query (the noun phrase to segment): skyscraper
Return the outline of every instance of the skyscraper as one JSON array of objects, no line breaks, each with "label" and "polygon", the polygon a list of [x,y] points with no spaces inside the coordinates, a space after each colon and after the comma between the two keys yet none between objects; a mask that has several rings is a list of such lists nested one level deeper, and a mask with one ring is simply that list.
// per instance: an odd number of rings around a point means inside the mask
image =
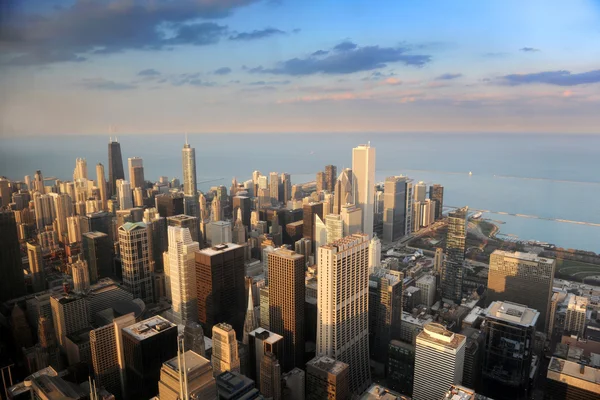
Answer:
[{"label": "skyscraper", "polygon": [[186,142],[182,150],[183,183],[184,187],[184,194],[187,196],[196,196],[197,188],[196,171],[195,148],[192,148],[188,143],[186,138]]},{"label": "skyscraper", "polygon": [[155,197],[155,204],[159,214],[162,217],[169,217],[184,214],[184,197],[179,193],[164,193]]},{"label": "skyscraper", "polygon": [[81,179],[86,180],[88,179],[88,175],[87,164],[86,159],[82,158],[77,158],[76,161],[76,165],[73,176],[73,180]]},{"label": "skyscraper", "polygon": [[241,337],[245,311],[245,302],[246,294],[244,278],[245,274],[244,265],[244,247],[233,243],[227,243],[200,250],[195,253],[196,281],[198,304],[198,320],[203,326],[205,332],[211,332],[214,325],[220,322],[226,322],[234,326],[239,331]]},{"label": "skyscraper", "polygon": [[306,365],[306,400],[320,400],[324,399],[339,400],[350,400],[349,375],[350,366],[345,363],[326,356],[318,356],[310,360]]},{"label": "skyscraper", "polygon": [[283,196],[282,201],[283,201],[285,205],[293,197],[291,196],[292,188],[291,177],[289,173],[282,173],[280,177],[281,179],[281,184],[283,187]]},{"label": "skyscraper", "polygon": [[2,178],[0,178],[0,208],[5,207],[6,207],[10,204],[11,200],[11,191],[9,185],[10,181],[6,179]]},{"label": "skyscraper", "polygon": [[234,196],[232,200],[233,204],[233,212],[234,218],[238,215],[237,210],[241,210],[241,216],[243,224],[249,229],[251,222],[251,201],[249,197],[245,196]]},{"label": "skyscraper", "polygon": [[487,301],[488,305],[495,301],[509,301],[514,303],[523,304],[538,311],[540,313],[537,329],[543,332],[547,331],[552,293],[552,286],[556,265],[556,260],[540,257],[533,253],[512,252],[497,250],[490,255],[490,264],[488,276],[488,286]]},{"label": "skyscraper", "polygon": [[261,362],[260,385],[260,390],[264,397],[276,400],[281,400],[281,367],[279,362],[274,354],[268,351],[264,356]]},{"label": "skyscraper", "polygon": [[377,268],[369,275],[369,346],[371,354],[371,358],[384,363],[387,359],[389,342],[393,339],[400,340],[400,325],[402,321],[402,295],[403,273],[382,268]]},{"label": "skyscraper", "polygon": [[325,173],[326,189],[332,193],[335,189],[335,185],[337,177],[337,167],[333,165],[326,165],[325,168]]},{"label": "skyscraper", "polygon": [[268,278],[269,282],[269,307],[270,331],[284,336],[284,353],[279,358],[285,372],[304,365],[304,350],[305,346],[304,333],[305,317],[304,313],[305,293],[304,269],[305,263],[305,257],[293,251],[280,248],[268,254],[269,262]]},{"label": "skyscraper", "polygon": [[354,203],[362,210],[362,231],[367,234],[370,239],[373,235],[374,213],[374,195],[375,175],[376,153],[374,148],[369,143],[366,145],[360,145],[353,149],[352,158],[352,163],[353,185],[357,190],[357,198]]},{"label": "skyscraper", "polygon": [[326,184],[327,186],[325,174],[323,171],[319,171],[316,175],[316,192],[319,193],[322,191],[326,189]]},{"label": "skyscraper", "polygon": [[445,259],[443,263],[442,276],[442,296],[445,301],[457,304],[461,304],[462,298],[462,291],[464,268],[464,259],[465,254],[468,207],[464,207],[448,213],[448,227],[446,243]]},{"label": "skyscraper", "polygon": [[132,189],[140,187],[140,188],[144,188],[144,175],[143,162],[142,158],[138,157],[129,157],[128,160],[129,180]]},{"label": "skyscraper", "polygon": [[189,321],[197,321],[198,314],[196,284],[195,257],[195,251],[199,250],[199,246],[198,242],[193,241],[188,228],[168,226],[168,239],[169,273],[171,288],[172,304],[172,308],[175,320],[179,324],[184,324]]},{"label": "skyscraper", "polygon": [[24,272],[22,267],[20,249],[16,223],[14,212],[7,210],[0,209],[0,301],[3,302],[6,300],[19,297],[25,294],[25,289]]},{"label": "skyscraper", "polygon": [[208,359],[192,351],[179,352],[176,357],[164,363],[161,369],[159,385],[159,399],[164,400],[199,399],[215,399],[217,394],[215,378],[213,376],[213,370]]},{"label": "skyscraper", "polygon": [[350,390],[355,393],[361,393],[370,385],[369,353],[368,306],[369,284],[368,255],[369,236],[365,234],[354,234],[319,248],[318,261],[319,278],[318,283],[318,310],[316,354],[329,356],[350,365]]},{"label": "skyscraper", "polygon": [[151,248],[149,248],[148,231],[147,226],[143,223],[132,223],[128,222],[118,228],[119,244],[121,255],[123,283],[125,289],[134,295],[134,298],[140,298],[147,304],[153,302],[153,290],[150,261],[150,256]]},{"label": "skyscraper", "polygon": [[178,333],[177,326],[159,316],[155,316],[123,328],[122,334],[128,393],[130,399],[145,399],[150,398],[158,394],[158,385],[162,364],[176,356],[178,346],[177,341]]},{"label": "skyscraper", "polygon": [[374,235],[374,237],[370,240],[369,247],[369,269],[371,273],[376,267],[381,267],[381,242],[377,236],[378,235]]},{"label": "skyscraper", "polygon": [[54,193],[48,194],[52,197],[54,209],[54,214],[56,219],[57,225],[57,232],[59,239],[61,243],[67,243],[68,239],[68,235],[67,218],[73,215],[73,206],[72,201],[69,195],[65,193],[58,194]]},{"label": "skyscraper", "polygon": [[423,331],[419,333],[416,339],[413,399],[440,400],[447,391],[451,384],[461,383],[462,379],[466,338],[462,335],[446,330],[444,326],[436,323],[429,323],[423,326]]},{"label": "skyscraper", "polygon": [[93,285],[99,278],[110,277],[114,277],[113,252],[114,246],[110,241],[108,235],[104,233],[96,231],[90,231],[92,232],[87,232],[82,235],[82,248],[84,259],[87,261],[90,272],[90,280]]},{"label": "skyscraper", "polygon": [[116,182],[119,179],[125,179],[120,144],[116,141],[118,140],[112,141],[112,137],[108,146],[109,177],[109,187],[110,191],[109,196],[117,193],[117,189]]},{"label": "skyscraper", "polygon": [[32,275],[32,284],[34,293],[42,291],[46,289],[46,285],[44,273],[44,262],[42,256],[42,250],[40,245],[36,243],[27,243],[27,252],[29,264],[29,268]]},{"label": "skyscraper", "polygon": [[119,208],[121,210],[125,210],[133,208],[132,191],[130,183],[127,181],[122,180],[118,186],[118,190]]},{"label": "skyscraper", "polygon": [[[565,334],[576,335],[583,338],[586,324],[586,320],[588,316],[588,312],[587,308],[589,303],[589,298],[570,294],[567,307],[565,319]],[[589,312],[591,315],[591,310]]]},{"label": "skyscraper", "polygon": [[107,211],[107,202],[108,198],[107,193],[107,187],[104,168],[103,164],[98,163],[96,167],[97,181],[97,185],[99,189],[100,193],[100,198],[102,206],[102,211]]},{"label": "skyscraper", "polygon": [[499,399],[510,399],[527,398],[535,338],[536,326],[540,313],[535,310],[522,305],[506,301],[494,301],[487,309],[485,313],[485,319],[482,325],[485,339],[483,359],[483,394]]},{"label": "skyscraper", "polygon": [[597,400],[600,396],[600,385],[598,384],[600,377],[600,368],[596,368],[576,362],[552,357],[548,366],[547,381],[544,393],[544,399],[549,400],[569,400],[573,399],[584,400]]},{"label": "skyscraper", "polygon": [[67,335],[74,333],[87,327],[89,323],[88,318],[89,313],[88,304],[82,296],[72,294],[60,293],[51,296],[50,300],[52,312],[53,322],[57,340],[63,352],[66,352],[67,340]]},{"label": "skyscraper", "polygon": [[337,241],[343,237],[343,222],[342,218],[339,214],[335,214],[331,213],[333,214],[328,214],[325,218],[325,222],[327,233],[327,238],[329,242]]},{"label": "skyscraper", "polygon": [[268,330],[262,328],[258,328],[248,334],[249,366],[249,376],[260,384],[261,366],[262,360],[266,353],[269,352],[275,355],[279,360],[283,353],[283,337]]},{"label": "skyscraper", "polygon": [[312,241],[313,247],[314,249],[315,221],[315,216],[319,216],[322,220],[323,216],[323,204],[319,202],[312,202],[303,205],[303,237]]},{"label": "skyscraper", "polygon": [[383,225],[383,238],[384,242],[389,243],[397,240],[405,235],[406,213],[406,182],[407,178],[402,176],[392,176],[385,179],[384,196]]},{"label": "skyscraper", "polygon": [[429,196],[430,200],[435,201],[435,210],[434,217],[436,221],[442,218],[443,214],[443,199],[444,187],[438,184],[435,184],[429,187]]},{"label": "skyscraper", "polygon": [[33,196],[35,211],[36,225],[38,230],[41,231],[47,226],[52,224],[55,218],[55,208],[53,202],[53,198],[48,194],[40,194],[39,192],[35,192]]},{"label": "skyscraper", "polygon": [[199,243],[203,239],[201,234],[199,231],[199,222],[197,217],[195,217],[183,214],[167,217],[167,226],[171,226],[176,227],[185,228],[189,229],[190,234],[193,241]]},{"label": "skyscraper", "polygon": [[215,377],[226,371],[230,371],[238,373],[240,372],[240,359],[238,353],[238,347],[235,330],[228,324],[224,323],[220,323],[212,327],[212,341],[213,345],[212,350],[212,359],[211,359]]},{"label": "skyscraper", "polygon": [[417,202],[424,202],[426,198],[426,194],[427,188],[424,182],[423,181],[419,181],[418,183],[414,185],[414,201]]}]

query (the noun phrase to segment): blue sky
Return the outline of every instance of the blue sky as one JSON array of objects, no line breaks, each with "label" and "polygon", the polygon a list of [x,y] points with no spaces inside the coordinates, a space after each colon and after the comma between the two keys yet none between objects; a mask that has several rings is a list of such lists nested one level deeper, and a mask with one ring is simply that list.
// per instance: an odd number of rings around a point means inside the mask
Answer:
[{"label": "blue sky", "polygon": [[122,133],[241,132],[397,132],[408,131],[600,133],[600,0],[411,1],[241,0],[69,0],[9,0],[0,20],[0,136],[106,133],[110,124]]}]

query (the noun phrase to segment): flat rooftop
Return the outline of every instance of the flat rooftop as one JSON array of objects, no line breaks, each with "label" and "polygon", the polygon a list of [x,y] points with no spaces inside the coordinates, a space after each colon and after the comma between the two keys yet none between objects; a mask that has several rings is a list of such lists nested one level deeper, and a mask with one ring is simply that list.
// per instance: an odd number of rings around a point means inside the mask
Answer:
[{"label": "flat rooftop", "polygon": [[473,389],[470,389],[460,385],[451,385],[450,389],[445,395],[442,400],[480,400],[489,399],[488,397],[481,395],[477,394]]},{"label": "flat rooftop", "polygon": [[377,384],[372,384],[367,390],[360,398],[360,400],[407,400],[411,398]]},{"label": "flat rooftop", "polygon": [[243,247],[242,246],[232,243],[222,243],[224,244],[219,244],[211,247],[199,250],[198,252],[208,256],[212,256],[220,254],[239,248]]},{"label": "flat rooftop", "polygon": [[[587,366],[574,362],[552,357],[552,358],[548,367],[548,378],[561,381],[573,386],[584,388],[600,395],[600,370],[589,366]],[[563,376],[555,376],[558,374]]]},{"label": "flat rooftop", "polygon": [[350,235],[337,240],[320,247],[326,249],[330,249],[338,251],[356,245],[361,244],[364,242],[368,242],[368,235],[363,233],[357,233]]},{"label": "flat rooftop", "polygon": [[156,335],[165,330],[172,327],[176,327],[176,325],[170,322],[166,319],[160,316],[156,316],[126,327],[122,330],[139,340],[143,340]]},{"label": "flat rooftop", "polygon": [[536,253],[520,252],[516,251],[514,252],[502,250],[495,250],[492,255],[496,255],[523,260],[542,263],[551,264],[556,260],[547,258],[539,257]]},{"label": "flat rooftop", "polygon": [[431,315],[427,314],[420,314],[416,317],[415,317],[410,313],[403,311],[402,314],[402,322],[406,322],[415,325],[422,326],[425,324],[433,321],[433,317]]},{"label": "flat rooftop", "polygon": [[341,361],[338,361],[332,358],[325,356],[316,357],[311,360],[307,363],[307,366],[310,365],[323,371],[336,375],[340,373],[345,369],[349,368],[349,365]]},{"label": "flat rooftop", "polygon": [[[268,343],[272,344],[280,340],[283,340],[283,336],[280,335],[272,332],[263,328],[258,328],[249,333],[251,336],[260,337],[258,336],[265,337],[262,341]],[[267,333],[270,336],[266,337]]]},{"label": "flat rooftop", "polygon": [[495,301],[486,309],[486,317],[488,317],[518,324],[525,327],[531,326],[535,326],[540,314],[539,312],[523,305],[506,301]]},{"label": "flat rooftop", "polygon": [[93,239],[95,239],[103,237],[107,237],[109,236],[105,233],[97,231],[88,231],[90,232],[83,233],[82,236],[87,237]]},{"label": "flat rooftop", "polygon": [[[210,361],[191,350],[189,350],[184,353],[185,365],[187,369],[187,374],[189,375],[195,371],[200,369],[204,369],[208,366],[210,366]],[[162,364],[177,373],[179,372],[178,357],[175,357]]]},{"label": "flat rooftop", "polygon": [[457,349],[464,345],[466,341],[466,337],[463,335],[457,334],[447,330],[444,326],[436,323],[428,323],[423,326],[423,331],[418,334],[417,340],[421,339],[430,342],[447,347],[445,348]]},{"label": "flat rooftop", "polygon": [[271,254],[279,256],[288,259],[296,260],[297,259],[303,258],[304,256],[292,250],[285,248],[278,248],[271,252]]}]

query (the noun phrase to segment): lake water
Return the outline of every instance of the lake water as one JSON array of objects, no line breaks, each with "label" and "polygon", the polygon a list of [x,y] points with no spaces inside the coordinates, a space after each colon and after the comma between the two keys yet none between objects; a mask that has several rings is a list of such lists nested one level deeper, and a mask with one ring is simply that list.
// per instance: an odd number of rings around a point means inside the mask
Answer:
[{"label": "lake water", "polygon": [[[232,176],[241,181],[251,178],[252,171],[258,170],[265,174],[272,171],[290,172],[293,184],[314,180],[314,174],[328,164],[337,165],[338,171],[351,165],[351,151],[356,145],[370,141],[377,153],[377,180],[382,181],[389,175],[403,174],[428,183],[441,183],[445,188],[444,205],[458,206],[559,219],[600,223],[600,135],[484,134],[290,134],[205,134],[189,135],[189,143],[196,148],[198,186],[202,191],[220,183],[230,188]],[[71,180],[76,157],[87,158],[90,178],[95,179],[95,164],[102,161],[108,174],[107,151],[108,135],[82,137],[68,136],[50,137],[0,138],[0,174],[19,180],[40,168],[45,176],[54,176],[63,180]],[[500,227],[501,233],[517,235],[520,239],[531,239],[553,243],[559,246],[600,252],[600,227],[486,213],[485,218],[506,221]],[[145,179],[156,181],[160,175],[181,178],[181,149],[185,140],[183,135],[119,135],[126,170],[127,157],[138,156],[144,159]]]}]

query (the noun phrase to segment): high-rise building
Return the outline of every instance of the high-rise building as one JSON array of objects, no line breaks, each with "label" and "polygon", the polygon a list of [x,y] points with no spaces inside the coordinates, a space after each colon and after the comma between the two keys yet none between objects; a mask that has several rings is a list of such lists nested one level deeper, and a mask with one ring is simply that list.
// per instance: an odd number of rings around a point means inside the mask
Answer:
[{"label": "high-rise building", "polygon": [[448,215],[448,227],[446,243],[445,259],[443,264],[442,275],[442,297],[447,302],[452,302],[456,304],[461,304],[462,298],[462,290],[464,270],[464,264],[466,240],[466,234],[468,207],[464,207],[450,212]]},{"label": "high-rise building", "polygon": [[127,210],[133,208],[132,189],[129,181],[121,180],[117,185],[118,190],[119,208],[121,210]]},{"label": "high-rise building", "polygon": [[482,326],[485,339],[482,370],[483,380],[483,388],[482,393],[496,399],[508,399],[527,398],[535,339],[536,323],[540,313],[535,310],[522,305],[506,301],[495,301],[487,308]]},{"label": "high-rise building", "polygon": [[125,364],[122,334],[122,328],[135,324],[135,320],[134,313],[129,313],[114,319],[111,323],[90,331],[90,344],[92,364],[97,385],[105,388],[119,399],[125,392]]},{"label": "high-rise building", "polygon": [[552,284],[556,266],[556,260],[540,257],[533,253],[512,252],[497,250],[491,254],[488,278],[488,286],[487,301],[488,305],[495,301],[507,301],[525,305],[536,310],[540,313],[537,329],[543,332],[547,331],[552,293]]},{"label": "high-rise building", "polygon": [[319,202],[312,202],[303,205],[303,237],[311,240],[314,245],[315,235],[315,216],[319,216],[322,220],[323,216],[323,204]]},{"label": "high-rise building", "polygon": [[[589,298],[578,296],[571,294],[568,300],[568,302],[565,319],[565,334],[572,335],[576,335],[583,338],[586,324],[586,320],[588,316],[588,308]],[[590,309],[589,314],[592,314]]]},{"label": "high-rise building", "polygon": [[88,292],[90,288],[90,275],[87,263],[85,260],[80,259],[69,265],[71,272],[73,280],[73,291],[78,294],[84,294]]},{"label": "high-rise building", "polygon": [[413,231],[413,205],[414,201],[413,184],[413,180],[408,178],[407,177],[405,187],[406,199],[405,203],[406,207],[405,213],[405,223],[404,234],[407,235],[411,234]]},{"label": "high-rise building", "polygon": [[73,294],[60,293],[51,296],[50,301],[51,305],[53,322],[58,342],[63,352],[66,352],[67,340],[66,336],[88,327],[89,311],[88,304],[83,297]]},{"label": "high-rise building", "polygon": [[192,351],[180,351],[176,357],[164,363],[161,369],[159,385],[159,399],[164,400],[201,399],[215,399],[217,394],[216,383],[213,373],[213,369],[209,360],[198,354]]},{"label": "high-rise building", "polygon": [[43,179],[43,175],[41,171],[42,170],[37,170],[34,176],[34,184],[32,189],[30,190],[37,191],[42,194],[46,193],[45,192],[45,187]]},{"label": "high-rise building", "polygon": [[362,210],[356,206],[351,204],[342,205],[340,214],[343,224],[343,237],[362,232],[362,228],[361,227],[363,219],[362,216]]},{"label": "high-rise building", "polygon": [[241,218],[244,226],[249,227],[251,226],[251,200],[248,196],[233,196],[233,215],[237,217],[237,210],[241,210]]},{"label": "high-rise building", "polygon": [[[340,214],[342,206],[348,204],[355,204],[356,199],[357,197],[356,192],[357,188],[353,184],[353,176],[351,168],[345,168],[339,176],[335,184],[334,193],[335,191],[333,206],[333,213]],[[362,218],[361,223],[362,225]]]},{"label": "high-rise building", "polygon": [[53,198],[48,194],[41,194],[38,192],[34,192],[33,197],[35,210],[36,226],[39,231],[43,230],[47,226],[52,225],[55,218],[55,208],[53,202]]},{"label": "high-rise building", "polygon": [[36,243],[27,243],[27,253],[30,273],[32,274],[32,284],[34,293],[42,291],[46,289],[46,286],[44,270],[44,261],[42,257],[42,249],[40,245]]},{"label": "high-rise building", "polygon": [[370,240],[369,247],[369,271],[373,271],[375,267],[380,267],[381,261],[381,242],[375,233],[375,236]]},{"label": "high-rise building", "polygon": [[82,232],[87,232],[96,231],[101,232],[107,234],[111,243],[118,240],[118,234],[116,238],[113,229],[113,215],[108,212],[96,212],[82,216],[81,226],[82,228]]},{"label": "high-rise building", "polygon": [[352,158],[352,171],[353,177],[352,184],[357,190],[357,198],[354,203],[362,210],[362,231],[367,234],[370,239],[373,235],[374,213],[374,197],[375,175],[376,154],[375,149],[368,144],[366,145],[361,145],[353,149]]},{"label": "high-rise building", "polygon": [[544,395],[544,400],[594,400],[600,398],[600,368],[581,364],[575,362],[552,357],[548,367],[547,377]]},{"label": "high-rise building", "polygon": [[268,254],[269,262],[269,308],[270,330],[284,337],[284,352],[279,358],[282,364],[284,372],[304,365],[304,356],[305,342],[304,338],[305,322],[304,308],[305,298],[305,257],[293,251],[281,248]]},{"label": "high-rise building", "polygon": [[180,227],[168,226],[168,242],[169,272],[173,313],[175,320],[178,324],[184,324],[189,321],[196,321],[198,316],[195,262],[195,252],[199,250],[199,246],[198,242],[192,240],[189,229]]},{"label": "high-rise building", "polygon": [[391,339],[400,340],[400,327],[402,320],[402,296],[403,274],[404,273],[381,268],[377,268],[369,275],[369,347],[371,354],[371,358],[385,363],[388,355],[388,347]]},{"label": "high-rise building", "polygon": [[233,233],[231,223],[228,221],[213,221],[207,225],[207,240],[213,247],[224,243],[228,243],[232,242],[233,238]]},{"label": "high-rise building", "polygon": [[416,337],[415,362],[413,398],[421,400],[438,400],[442,398],[451,384],[460,384],[462,380],[466,338],[462,335],[446,330],[444,326],[436,323],[429,323],[423,326],[423,331]]},{"label": "high-rise building", "polygon": [[346,400],[350,399],[350,369],[349,365],[341,361],[325,356],[318,356],[306,363],[306,400],[320,400],[324,399],[337,400]]},{"label": "high-rise building", "polygon": [[122,328],[122,335],[124,358],[126,368],[127,390],[130,399],[148,399],[158,394],[158,385],[162,364],[176,356],[178,347],[177,339],[178,335],[177,326],[159,316],[155,316],[132,325]]},{"label": "high-rise building", "polygon": [[319,247],[328,243],[327,228],[322,218],[315,214],[314,235],[314,248],[317,253]]},{"label": "high-rise building", "polygon": [[233,243],[227,243],[200,250],[195,253],[196,281],[198,304],[198,320],[203,326],[205,332],[211,332],[214,325],[220,322],[227,322],[239,330],[241,336],[246,307],[245,302],[246,292],[245,288],[244,247]]},{"label": "high-rise building", "polygon": [[281,366],[276,356],[272,352],[267,352],[262,358],[260,370],[260,391],[265,398],[269,398],[275,400],[281,400],[282,396],[281,387]]},{"label": "high-rise building", "polygon": [[129,180],[132,189],[140,187],[140,188],[144,188],[145,184],[144,183],[144,175],[143,162],[142,158],[138,157],[132,157],[128,158]]},{"label": "high-rise building", "polygon": [[82,235],[82,247],[84,259],[87,261],[90,272],[90,277],[91,283],[95,283],[97,279],[107,277],[115,277],[113,255],[114,247],[106,233],[95,231],[87,232]]},{"label": "high-rise building", "polygon": [[274,354],[279,360],[283,353],[283,336],[274,333],[262,328],[258,328],[248,334],[249,366],[249,376],[260,384],[261,364],[263,357],[268,352]]},{"label": "high-rise building", "polygon": [[331,213],[333,214],[328,214],[325,218],[325,222],[327,233],[327,240],[330,242],[337,241],[343,237],[343,221],[341,215]]},{"label": "high-rise building", "polygon": [[184,214],[185,211],[184,206],[184,196],[180,193],[166,193],[155,196],[155,204],[159,214],[162,217],[172,217],[172,216]]},{"label": "high-rise building", "polygon": [[429,198],[431,201],[435,201],[435,207],[434,218],[436,221],[442,218],[443,214],[443,199],[444,187],[438,184],[435,184],[429,187]]},{"label": "high-rise building", "polygon": [[186,142],[182,150],[183,183],[184,187],[184,194],[187,196],[196,196],[197,188],[196,171],[195,148],[192,148],[186,140]]},{"label": "high-rise building", "polygon": [[333,165],[326,165],[325,168],[325,173],[326,189],[332,193],[335,189],[335,185],[337,177],[337,167]]},{"label": "high-rise building", "polygon": [[236,334],[231,325],[224,323],[220,323],[212,326],[212,359],[211,359],[214,371],[214,375],[217,376],[226,371],[240,372],[240,359],[238,353],[238,344],[236,340]]},{"label": "high-rise building", "polygon": [[415,345],[396,340],[392,340],[389,344],[388,353],[388,358],[386,376],[388,384],[391,388],[409,396],[413,395],[413,385],[415,358]]},{"label": "high-rise building", "polygon": [[118,231],[122,268],[123,283],[125,288],[137,298],[141,299],[147,304],[153,302],[153,286],[150,261],[151,249],[149,246],[148,231],[147,227],[143,222],[133,223],[129,222],[119,227]]},{"label": "high-rise building", "polygon": [[324,190],[326,190],[326,184],[327,186],[325,174],[323,171],[320,171],[316,173],[316,192],[319,193]]},{"label": "high-rise building", "polygon": [[436,288],[436,278],[432,275],[424,275],[417,279],[415,286],[420,289],[421,294],[420,298],[422,303],[428,307],[430,307],[434,304],[435,300]]},{"label": "high-rise building", "polygon": [[11,200],[11,191],[9,185],[10,181],[8,179],[0,178],[0,208],[6,207],[10,204]]},{"label": "high-rise building", "polygon": [[73,215],[73,206],[71,198],[68,194],[64,193],[59,194],[55,193],[51,193],[52,199],[53,199],[55,214],[57,225],[57,231],[59,239],[62,243],[66,243],[68,240],[68,235],[67,218]]},{"label": "high-rise building", "polygon": [[435,273],[441,276],[442,272],[444,256],[444,253],[443,248],[439,247],[435,249],[434,261],[434,265],[433,265]]},{"label": "high-rise building", "polygon": [[280,176],[281,184],[283,187],[283,197],[282,199],[285,205],[292,197],[292,188],[291,177],[289,173],[282,173]]},{"label": "high-rise building", "polygon": [[259,289],[260,307],[260,327],[269,330],[270,328],[269,301],[269,288],[270,287],[266,286]]},{"label": "high-rise building", "polygon": [[419,181],[418,183],[414,185],[414,201],[417,202],[424,202],[426,198],[426,193],[427,189],[426,185],[423,181]]},{"label": "high-rise building", "polygon": [[482,363],[484,347],[484,335],[480,330],[470,327],[466,327],[461,330],[461,334],[465,335],[466,339],[465,351],[465,355],[462,384],[468,387],[479,390],[480,388],[482,368]]},{"label": "high-rise building", "polygon": [[278,204],[279,202],[279,183],[280,185],[279,174],[276,172],[271,172],[269,175],[269,189],[271,200],[273,204]]},{"label": "high-rise building", "polygon": [[405,235],[406,215],[406,188],[407,178],[403,176],[392,176],[385,179],[384,193],[383,226],[383,238],[384,242],[389,243],[397,240]]},{"label": "high-rise building", "polygon": [[192,241],[200,243],[202,239],[202,235],[199,231],[199,221],[197,217],[195,217],[183,214],[167,217],[167,225],[175,227],[186,228],[188,229],[192,238]]},{"label": "high-rise building", "polygon": [[97,181],[97,185],[99,189],[100,194],[100,198],[102,211],[107,211],[107,199],[108,201],[107,187],[104,168],[103,164],[99,163],[96,166]]},{"label": "high-rise building", "polygon": [[369,234],[355,234],[320,247],[318,257],[318,312],[316,354],[329,356],[350,365],[350,390],[354,393],[361,393],[370,385],[368,310],[369,282],[368,257]]},{"label": "high-rise building", "polygon": [[108,198],[113,194],[117,194],[117,190],[116,181],[119,179],[125,179],[124,173],[123,166],[120,143],[118,143],[116,139],[113,143],[112,138],[111,139],[108,146],[109,177],[109,185],[110,192]]}]

